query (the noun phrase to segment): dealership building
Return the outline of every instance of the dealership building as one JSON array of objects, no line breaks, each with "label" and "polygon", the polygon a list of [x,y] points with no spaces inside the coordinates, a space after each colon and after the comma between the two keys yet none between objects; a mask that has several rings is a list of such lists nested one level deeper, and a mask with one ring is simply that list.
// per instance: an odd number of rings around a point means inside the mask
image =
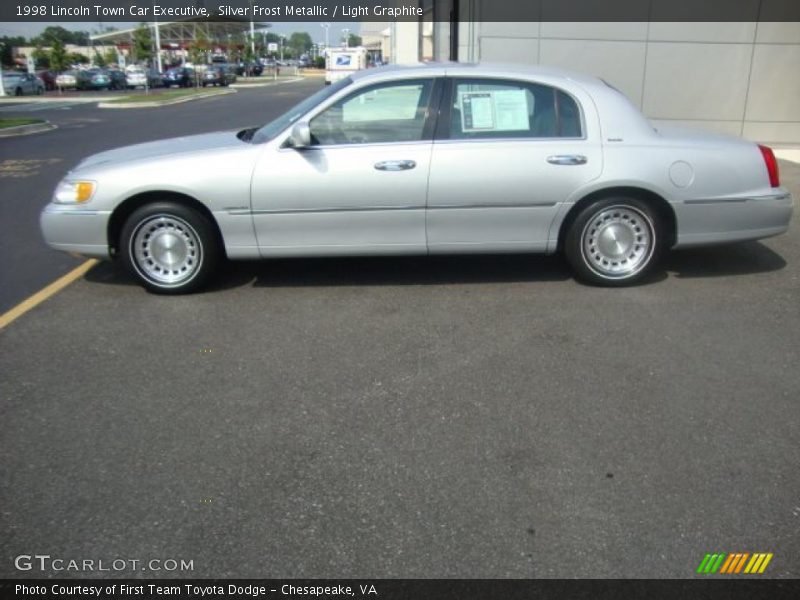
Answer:
[{"label": "dealership building", "polygon": [[598,76],[625,93],[656,125],[660,122],[678,123],[723,132],[777,145],[797,146],[800,142],[800,22],[667,22],[647,21],[625,22],[488,21],[481,18],[493,0],[423,0],[424,13],[419,22],[398,22],[391,25],[391,61],[400,63],[421,60],[454,60],[462,62],[506,62],[562,67]]}]

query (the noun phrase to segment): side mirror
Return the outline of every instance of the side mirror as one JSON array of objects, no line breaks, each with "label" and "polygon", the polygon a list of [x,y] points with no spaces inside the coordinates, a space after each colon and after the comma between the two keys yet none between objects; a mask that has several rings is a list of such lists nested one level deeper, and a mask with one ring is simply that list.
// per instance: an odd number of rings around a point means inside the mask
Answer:
[{"label": "side mirror", "polygon": [[289,140],[292,147],[298,149],[309,147],[311,144],[311,139],[310,128],[308,122],[299,122],[292,128]]}]

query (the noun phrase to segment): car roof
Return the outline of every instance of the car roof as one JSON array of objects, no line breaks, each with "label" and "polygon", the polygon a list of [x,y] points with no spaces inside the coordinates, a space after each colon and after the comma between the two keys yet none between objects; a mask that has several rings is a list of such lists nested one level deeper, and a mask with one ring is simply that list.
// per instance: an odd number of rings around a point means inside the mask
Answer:
[{"label": "car roof", "polygon": [[423,76],[461,76],[543,78],[552,81],[560,80],[576,82],[585,87],[593,87],[605,85],[599,78],[570,70],[553,67],[527,65],[516,63],[470,63],[448,62],[424,62],[426,63],[396,64],[358,71],[351,76],[354,81],[400,77],[416,74]]}]

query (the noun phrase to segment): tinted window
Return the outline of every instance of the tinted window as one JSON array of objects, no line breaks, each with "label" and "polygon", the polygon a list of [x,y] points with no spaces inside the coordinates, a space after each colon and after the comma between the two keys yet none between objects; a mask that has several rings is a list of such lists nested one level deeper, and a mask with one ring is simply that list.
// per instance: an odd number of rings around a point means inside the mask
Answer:
[{"label": "tinted window", "polygon": [[310,122],[313,144],[324,145],[398,142],[422,140],[433,81],[429,79],[378,84],[361,90],[334,104]]},{"label": "tinted window", "polygon": [[461,79],[455,81],[450,120],[450,138],[456,139],[487,138],[533,138],[582,137],[580,112],[574,99],[563,91],[547,86],[528,82],[500,80],[469,80]]}]

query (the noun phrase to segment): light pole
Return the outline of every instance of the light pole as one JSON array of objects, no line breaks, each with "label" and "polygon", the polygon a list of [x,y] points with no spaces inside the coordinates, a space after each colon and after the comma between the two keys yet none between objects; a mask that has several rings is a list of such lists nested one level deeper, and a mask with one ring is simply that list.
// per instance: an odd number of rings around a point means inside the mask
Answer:
[{"label": "light pole", "polygon": [[325,34],[325,47],[326,53],[329,46],[329,33],[330,23],[320,23],[320,26],[324,28]]},{"label": "light pole", "polygon": [[284,47],[285,35],[281,34],[280,35],[280,59],[282,63],[284,60]]},{"label": "light pole", "polygon": [[[4,96],[6,95],[3,82],[2,60],[0,57],[0,96]],[[5,43],[0,42],[0,56],[2,56],[2,52],[5,47]]]},{"label": "light pole", "polygon": [[348,28],[344,28],[341,30],[343,35],[344,41],[344,46],[346,50],[349,46],[349,42],[348,35],[350,31],[350,29]]}]

